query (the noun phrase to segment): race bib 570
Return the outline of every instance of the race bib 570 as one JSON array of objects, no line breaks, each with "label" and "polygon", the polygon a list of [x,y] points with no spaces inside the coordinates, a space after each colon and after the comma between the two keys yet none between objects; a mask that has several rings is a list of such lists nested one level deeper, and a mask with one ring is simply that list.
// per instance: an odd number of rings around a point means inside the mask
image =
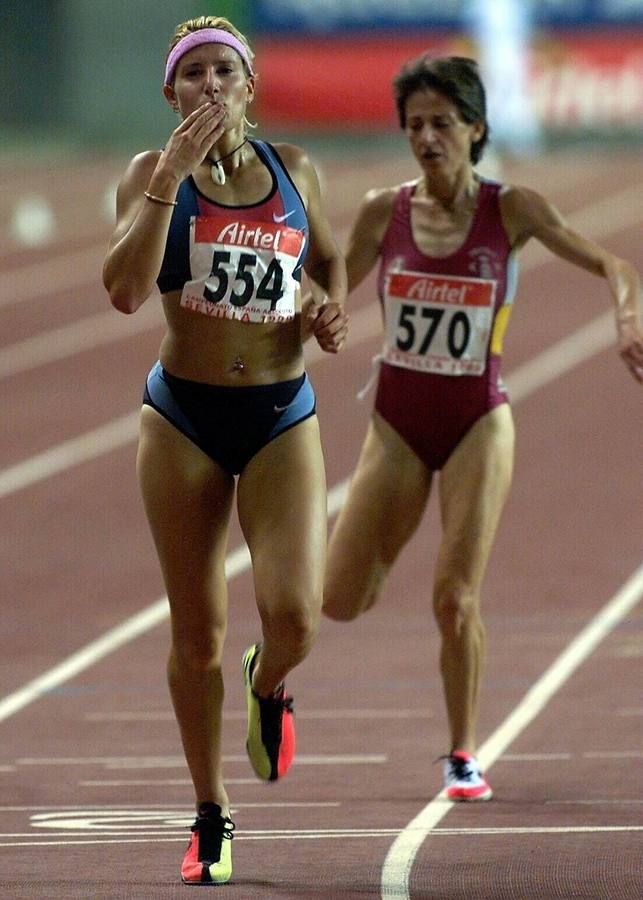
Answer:
[{"label": "race bib 570", "polygon": [[496,284],[494,280],[456,276],[446,276],[402,271],[391,273],[387,280],[385,299],[385,343],[383,359],[390,364],[416,370],[447,375],[478,375],[484,373],[493,318]]},{"label": "race bib 570", "polygon": [[192,280],[185,283],[180,302],[181,306],[212,317],[234,319],[247,322],[268,323],[288,321],[295,317],[295,304],[298,282],[293,277],[293,272],[304,247],[305,236],[301,231],[276,223],[240,221],[235,218],[192,217],[190,229],[190,264]]}]

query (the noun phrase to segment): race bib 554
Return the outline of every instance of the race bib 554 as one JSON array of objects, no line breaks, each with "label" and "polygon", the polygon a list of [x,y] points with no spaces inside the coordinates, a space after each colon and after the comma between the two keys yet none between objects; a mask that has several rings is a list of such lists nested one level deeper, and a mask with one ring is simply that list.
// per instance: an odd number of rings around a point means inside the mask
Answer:
[{"label": "race bib 554", "polygon": [[181,306],[212,317],[260,323],[284,322],[294,318],[298,283],[292,275],[304,246],[305,237],[302,231],[270,222],[249,222],[231,218],[193,217],[190,228],[190,264],[192,280],[185,283],[180,302]]}]

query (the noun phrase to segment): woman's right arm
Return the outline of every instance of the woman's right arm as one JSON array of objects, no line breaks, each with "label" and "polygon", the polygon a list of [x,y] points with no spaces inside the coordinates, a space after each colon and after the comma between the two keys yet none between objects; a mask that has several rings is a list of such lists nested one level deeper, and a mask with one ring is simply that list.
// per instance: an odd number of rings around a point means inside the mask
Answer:
[{"label": "woman's right arm", "polygon": [[[382,241],[390,221],[397,188],[371,189],[363,198],[349,236],[345,256],[347,274],[348,294],[360,284],[369,273],[378,260]],[[311,290],[302,300],[302,340],[307,340],[310,335],[310,323],[316,319],[315,309],[324,295],[311,284]]]},{"label": "woman's right arm", "polygon": [[162,264],[170,221],[174,207],[171,203],[166,205],[148,200],[143,192],[147,191],[151,194],[173,201],[179,186],[169,177],[162,178],[157,175],[156,169],[161,153],[151,151],[139,155],[132,160],[119,185],[117,193],[117,223],[110,242],[103,268],[103,282],[109,293],[112,306],[124,313],[134,313],[151,293]]},{"label": "woman's right arm", "polygon": [[359,285],[374,267],[378,260],[382,242],[391,218],[394,201],[398,188],[386,188],[384,189],[373,189],[365,195],[360,205],[356,219],[348,239],[346,255],[346,261],[349,293]]},{"label": "woman's right arm", "polygon": [[[103,269],[103,281],[114,307],[124,313],[134,313],[152,292],[162,264],[175,198],[180,184],[203,160],[207,153],[223,131],[222,119],[225,112],[218,104],[206,103],[182,121],[170,137],[163,151],[150,151],[137,155],[130,163],[118,187],[116,226],[110,241]],[[145,192],[170,203],[162,203],[147,199]]]}]

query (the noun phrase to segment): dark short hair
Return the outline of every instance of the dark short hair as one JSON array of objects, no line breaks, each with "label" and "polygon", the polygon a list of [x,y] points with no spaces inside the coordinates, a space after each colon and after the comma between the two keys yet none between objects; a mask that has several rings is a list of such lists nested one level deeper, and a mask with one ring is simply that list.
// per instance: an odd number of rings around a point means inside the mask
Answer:
[{"label": "dark short hair", "polygon": [[471,145],[471,162],[476,163],[480,160],[489,137],[489,128],[486,118],[486,95],[477,64],[473,59],[455,56],[443,57],[433,57],[427,53],[405,64],[393,80],[394,94],[401,128],[406,128],[406,103],[410,95],[417,91],[431,89],[443,95],[456,105],[463,121],[469,125],[482,120],[485,127],[482,137]]}]

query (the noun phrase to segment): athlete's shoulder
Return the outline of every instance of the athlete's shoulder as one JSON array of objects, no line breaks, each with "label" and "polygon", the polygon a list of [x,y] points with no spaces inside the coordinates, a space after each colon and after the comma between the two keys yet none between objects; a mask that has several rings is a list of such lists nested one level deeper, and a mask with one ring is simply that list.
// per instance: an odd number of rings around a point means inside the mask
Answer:
[{"label": "athlete's shoulder", "polygon": [[556,217],[555,212],[548,201],[541,194],[530,188],[520,185],[504,184],[500,196],[500,206],[505,228],[513,243],[520,245],[524,243],[526,239],[537,232],[540,226]]},{"label": "athlete's shoulder", "polygon": [[294,172],[312,165],[308,153],[302,148],[292,143],[270,143],[267,145],[274,150],[289,172]]},{"label": "athlete's shoulder", "polygon": [[137,153],[130,161],[128,168],[134,171],[145,171],[152,170],[156,167],[162,152],[159,148],[154,150],[147,150]]},{"label": "athlete's shoulder", "polygon": [[288,175],[299,191],[307,208],[310,196],[319,193],[319,180],[317,171],[307,152],[301,147],[287,143],[267,144],[273,152]]},{"label": "athlete's shoulder", "polygon": [[369,245],[377,250],[380,247],[393,216],[396,199],[402,186],[395,186],[370,189],[363,197],[359,206],[353,229],[353,239],[364,246]]},{"label": "athlete's shoulder", "polygon": [[156,167],[161,154],[161,150],[146,150],[135,155],[130,161],[125,171],[121,183],[128,184],[148,183],[150,178]]},{"label": "athlete's shoulder", "polygon": [[547,202],[543,196],[534,190],[525,186],[508,183],[502,183],[500,187],[500,195],[503,205],[509,208],[519,209],[523,210],[541,206]]},{"label": "athlete's shoulder", "polygon": [[523,219],[536,220],[547,215],[551,208],[551,204],[541,194],[530,188],[524,186],[511,184],[503,184],[500,196],[503,213]]},{"label": "athlete's shoulder", "polygon": [[390,217],[394,206],[400,192],[408,186],[408,183],[385,187],[378,187],[369,189],[363,197],[361,203],[361,212],[380,218],[385,216]]}]

